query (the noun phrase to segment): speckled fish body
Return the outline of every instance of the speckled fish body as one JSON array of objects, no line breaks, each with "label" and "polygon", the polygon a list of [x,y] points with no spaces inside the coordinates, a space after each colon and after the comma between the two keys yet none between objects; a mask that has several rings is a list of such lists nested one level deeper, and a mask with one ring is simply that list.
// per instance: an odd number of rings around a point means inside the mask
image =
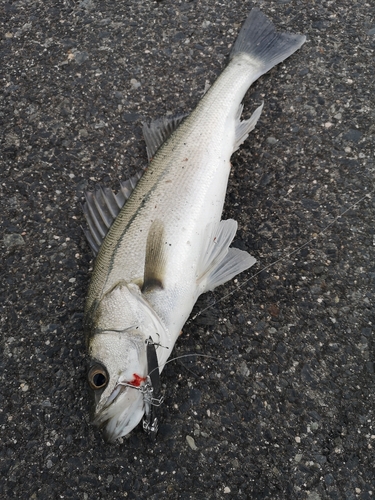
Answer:
[{"label": "speckled fish body", "polygon": [[[112,224],[102,243],[96,238],[99,249],[92,276],[85,311],[88,351],[93,363],[88,378],[95,394],[95,423],[104,428],[106,438],[111,441],[130,432],[140,421],[144,412],[144,399],[142,389],[148,374],[146,342],[150,337],[157,347],[157,359],[161,371],[199,295],[227,281],[254,264],[255,259],[245,252],[229,247],[238,226],[234,220],[220,221],[230,170],[230,157],[253,129],[260,115],[262,106],[257,109],[249,120],[240,122],[241,102],[248,88],[257,78],[290,55],[304,43],[304,36],[276,33],[272,24],[260,11],[253,9],[248,17],[232,50],[229,64],[192,112],[163,143],[159,144],[166,136],[167,122],[159,121],[144,128],[149,153],[154,155],[148,167]],[[110,195],[103,192],[103,206],[94,197],[91,201],[92,211],[111,211]]]}]

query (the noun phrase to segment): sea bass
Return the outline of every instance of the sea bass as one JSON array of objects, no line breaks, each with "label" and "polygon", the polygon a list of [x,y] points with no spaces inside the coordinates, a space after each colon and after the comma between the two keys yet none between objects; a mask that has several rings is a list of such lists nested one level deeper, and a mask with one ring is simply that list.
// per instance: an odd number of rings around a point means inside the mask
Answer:
[{"label": "sea bass", "polygon": [[183,118],[163,119],[144,126],[143,130],[150,162],[144,174],[122,184],[121,191],[115,195],[108,187],[86,193],[85,215],[89,225],[87,236],[91,246],[97,254],[86,303],[84,323],[91,366],[87,377],[95,399],[94,424],[103,428],[106,439],[111,442],[129,433],[141,420],[145,412],[144,429],[153,435],[157,429],[157,420],[151,411],[161,403],[159,376],[196,301],[200,295],[226,282],[255,263],[255,259],[246,252],[229,247],[238,229],[235,220],[220,220],[230,171],[230,158],[252,131],[261,113],[262,104],[248,120],[240,120],[242,109],[241,102],[250,85],[262,75],[300,48],[305,41],[305,36],[277,32],[271,22],[257,9],[253,9],[246,20],[231,51],[229,64],[189,116]]}]

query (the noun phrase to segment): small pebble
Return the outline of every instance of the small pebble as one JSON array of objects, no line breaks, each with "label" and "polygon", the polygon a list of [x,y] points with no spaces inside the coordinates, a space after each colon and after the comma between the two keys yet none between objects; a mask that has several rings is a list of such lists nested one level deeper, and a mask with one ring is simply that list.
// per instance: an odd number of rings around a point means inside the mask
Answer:
[{"label": "small pebble", "polygon": [[268,137],[267,139],[267,143],[271,145],[275,145],[278,141],[279,140],[273,137]]},{"label": "small pebble", "polygon": [[80,65],[85,62],[85,61],[89,59],[89,55],[87,52],[83,51],[84,52],[75,52],[74,55],[75,60],[78,65]]},{"label": "small pebble", "polygon": [[88,137],[88,133],[87,129],[83,128],[81,130],[80,128],[78,132],[80,137]]},{"label": "small pebble", "polygon": [[10,248],[12,248],[22,246],[26,243],[25,242],[22,236],[18,234],[10,234],[4,236],[4,243],[5,247]]},{"label": "small pebble", "polygon": [[250,371],[245,361],[243,361],[240,365],[238,370],[239,374],[245,377],[248,377],[250,373]]},{"label": "small pebble", "polygon": [[362,132],[356,129],[350,129],[343,135],[343,139],[353,142],[357,143],[362,137]]},{"label": "small pebble", "polygon": [[131,79],[130,81],[132,89],[138,89],[141,85],[141,83],[135,79]]},{"label": "small pebble", "polygon": [[315,492],[310,492],[307,497],[307,500],[320,500],[321,498],[319,494]]},{"label": "small pebble", "polygon": [[198,449],[195,443],[195,442],[194,438],[190,436],[186,436],[186,440],[190,448],[195,451],[196,450]]}]

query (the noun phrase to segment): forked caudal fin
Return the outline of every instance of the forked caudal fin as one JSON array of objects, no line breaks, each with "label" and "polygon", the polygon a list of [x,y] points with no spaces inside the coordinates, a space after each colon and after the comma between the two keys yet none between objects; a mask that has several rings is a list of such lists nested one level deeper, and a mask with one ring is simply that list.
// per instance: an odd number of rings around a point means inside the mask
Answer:
[{"label": "forked caudal fin", "polygon": [[305,35],[299,35],[287,33],[277,33],[275,28],[271,21],[257,8],[253,8],[242,27],[230,54],[230,60],[242,53],[248,54],[254,61],[259,68],[259,76],[267,72],[274,66],[286,59],[302,46],[306,39]]}]

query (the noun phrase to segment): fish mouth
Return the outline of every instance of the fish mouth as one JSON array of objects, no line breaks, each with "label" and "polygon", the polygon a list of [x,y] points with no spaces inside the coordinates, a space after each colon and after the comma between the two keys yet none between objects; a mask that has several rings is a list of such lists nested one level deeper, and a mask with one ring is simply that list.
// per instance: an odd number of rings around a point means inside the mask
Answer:
[{"label": "fish mouth", "polygon": [[127,385],[118,384],[115,388],[103,407],[96,413],[93,420],[93,424],[103,430],[104,439],[110,443],[116,442],[115,440],[128,434],[136,427],[141,420],[145,411],[143,394],[138,388]]}]

